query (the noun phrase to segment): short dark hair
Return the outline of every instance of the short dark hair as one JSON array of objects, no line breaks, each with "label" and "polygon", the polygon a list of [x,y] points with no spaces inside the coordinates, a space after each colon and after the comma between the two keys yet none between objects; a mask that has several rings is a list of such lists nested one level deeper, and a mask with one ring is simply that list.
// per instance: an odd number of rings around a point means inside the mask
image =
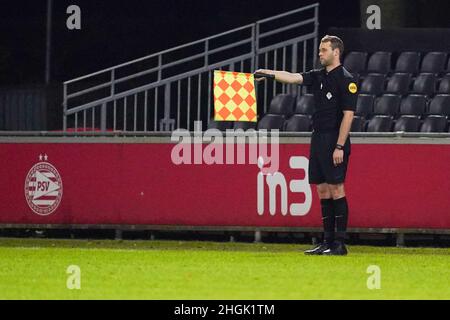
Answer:
[{"label": "short dark hair", "polygon": [[341,58],[344,51],[344,46],[343,42],[339,37],[330,35],[325,35],[321,40],[321,42],[330,42],[331,47],[334,51],[337,47],[338,48],[340,52],[340,56]]}]

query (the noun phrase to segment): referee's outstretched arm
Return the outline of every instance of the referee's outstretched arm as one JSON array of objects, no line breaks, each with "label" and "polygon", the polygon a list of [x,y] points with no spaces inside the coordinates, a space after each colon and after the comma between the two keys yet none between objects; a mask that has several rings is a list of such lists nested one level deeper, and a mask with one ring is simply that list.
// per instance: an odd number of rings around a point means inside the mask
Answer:
[{"label": "referee's outstretched arm", "polygon": [[[280,71],[264,69],[260,69],[255,72],[258,73],[263,73],[275,76],[275,80],[282,83],[289,84],[303,84],[303,76],[299,73],[292,73],[284,71]],[[255,78],[256,81],[261,81],[265,79],[266,78]]]}]

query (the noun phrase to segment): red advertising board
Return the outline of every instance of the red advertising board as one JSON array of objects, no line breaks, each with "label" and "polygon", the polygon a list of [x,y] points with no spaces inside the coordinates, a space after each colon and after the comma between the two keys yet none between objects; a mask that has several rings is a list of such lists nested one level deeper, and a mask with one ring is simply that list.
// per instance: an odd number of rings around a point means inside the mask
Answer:
[{"label": "red advertising board", "polygon": [[[256,164],[175,164],[172,159],[173,143],[125,143],[121,142],[91,143],[76,142],[0,143],[0,175],[1,179],[0,224],[48,224],[93,225],[101,224],[194,226],[287,227],[321,227],[321,214],[315,187],[304,182],[309,152],[309,143],[284,143],[281,138],[279,152],[278,187],[272,188],[266,174],[258,177],[260,170]],[[450,229],[450,144],[423,144],[353,143],[346,183],[346,191],[350,209],[349,228],[363,228]],[[295,168],[294,159],[300,160],[300,167]],[[297,181],[301,187],[297,191],[294,186]],[[274,211],[270,212],[270,206],[274,206]]]}]

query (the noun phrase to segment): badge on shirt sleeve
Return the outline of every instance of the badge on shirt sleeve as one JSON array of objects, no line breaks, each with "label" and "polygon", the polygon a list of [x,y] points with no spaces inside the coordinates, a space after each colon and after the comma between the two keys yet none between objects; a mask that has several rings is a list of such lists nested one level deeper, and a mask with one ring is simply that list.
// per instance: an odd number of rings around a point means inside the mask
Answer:
[{"label": "badge on shirt sleeve", "polygon": [[356,83],[352,82],[351,82],[348,87],[349,92],[353,94],[355,94],[357,91],[357,87]]}]

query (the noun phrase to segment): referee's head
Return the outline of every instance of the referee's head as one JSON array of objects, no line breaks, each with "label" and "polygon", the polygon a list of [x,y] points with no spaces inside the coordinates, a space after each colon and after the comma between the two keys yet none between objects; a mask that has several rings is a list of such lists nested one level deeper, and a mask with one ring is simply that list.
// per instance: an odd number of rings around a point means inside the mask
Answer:
[{"label": "referee's head", "polygon": [[340,38],[336,36],[326,35],[321,40],[319,51],[319,56],[321,65],[325,67],[330,65],[339,64],[340,58],[344,51],[344,46],[343,42]]}]

